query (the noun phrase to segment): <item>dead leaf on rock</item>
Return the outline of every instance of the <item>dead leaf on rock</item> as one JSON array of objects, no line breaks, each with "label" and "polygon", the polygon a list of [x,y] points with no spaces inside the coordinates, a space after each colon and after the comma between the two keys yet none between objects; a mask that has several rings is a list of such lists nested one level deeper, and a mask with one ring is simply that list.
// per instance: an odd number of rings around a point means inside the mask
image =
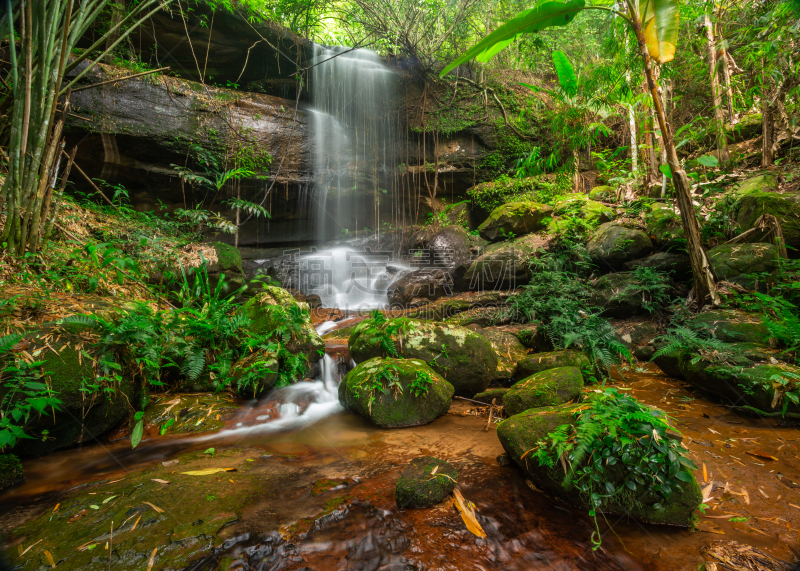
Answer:
[{"label": "dead leaf on rock", "polygon": [[160,513],[164,513],[164,510],[159,507],[154,505],[154,504],[145,501],[144,504],[148,505],[153,508],[156,512]]},{"label": "dead leaf on rock", "polygon": [[752,451],[747,451],[746,453],[757,457],[765,459],[775,461],[779,459],[759,449],[755,449]]}]

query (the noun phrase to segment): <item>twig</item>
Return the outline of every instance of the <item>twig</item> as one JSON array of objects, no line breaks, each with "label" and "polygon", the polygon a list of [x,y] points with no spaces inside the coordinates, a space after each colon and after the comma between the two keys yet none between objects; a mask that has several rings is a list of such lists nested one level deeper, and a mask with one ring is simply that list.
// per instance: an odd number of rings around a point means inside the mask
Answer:
[{"label": "twig", "polygon": [[68,112],[67,115],[80,119],[90,122],[93,122],[93,119],[88,118],[84,117],[71,113]]},{"label": "twig", "polygon": [[[113,204],[113,202],[105,196],[105,195],[96,185],[92,180],[77,164],[78,163],[73,162],[73,165],[77,170],[89,183],[95,190],[108,204],[117,209],[117,206]],[[62,152],[65,156],[69,157],[69,155],[62,148]]]},{"label": "twig", "polygon": [[491,406],[487,404],[487,403],[471,399],[464,397],[458,396],[454,396],[453,399],[463,400],[466,401],[483,406]]},{"label": "twig", "polygon": [[85,86],[80,87],[73,89],[73,93],[78,91],[87,89],[99,86],[106,84],[113,83],[147,75],[158,72],[170,69],[170,67],[169,66],[136,74],[135,74],[121,78],[111,79],[96,83]]}]

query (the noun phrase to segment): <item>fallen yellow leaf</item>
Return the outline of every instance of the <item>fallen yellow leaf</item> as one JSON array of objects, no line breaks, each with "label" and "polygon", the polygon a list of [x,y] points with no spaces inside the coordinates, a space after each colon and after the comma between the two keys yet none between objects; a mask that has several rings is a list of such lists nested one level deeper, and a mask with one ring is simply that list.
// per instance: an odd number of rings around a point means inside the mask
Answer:
[{"label": "fallen yellow leaf", "polygon": [[153,508],[156,512],[160,513],[164,513],[164,510],[153,504],[145,501],[143,503],[148,505]]},{"label": "fallen yellow leaf", "polygon": [[220,472],[235,471],[235,469],[229,468],[206,468],[206,469],[191,471],[184,472],[181,474],[188,475],[197,476],[212,475]]},{"label": "fallen yellow leaf", "polygon": [[52,555],[48,550],[44,550],[44,554],[48,562],[51,566],[53,569],[56,566]]},{"label": "fallen yellow leaf", "polygon": [[466,526],[469,531],[478,537],[485,539],[486,535],[476,517],[473,505],[464,499],[457,487],[453,489],[453,493],[456,507],[460,513]]},{"label": "fallen yellow leaf", "polygon": [[151,571],[152,568],[154,564],[156,552],[157,554],[157,547],[153,549],[153,550],[150,557],[147,568],[147,571]]}]

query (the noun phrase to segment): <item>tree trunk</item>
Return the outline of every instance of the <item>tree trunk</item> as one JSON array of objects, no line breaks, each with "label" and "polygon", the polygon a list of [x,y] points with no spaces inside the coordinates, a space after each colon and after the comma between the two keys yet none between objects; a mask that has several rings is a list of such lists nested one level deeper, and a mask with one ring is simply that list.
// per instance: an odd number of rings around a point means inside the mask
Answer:
[{"label": "tree trunk", "polygon": [[770,104],[768,95],[764,95],[761,102],[762,118],[762,154],[761,167],[767,167],[774,164],[773,142],[774,140],[774,129],[773,110]]},{"label": "tree trunk", "polygon": [[694,211],[691,194],[691,185],[687,176],[680,165],[671,132],[667,123],[660,95],[655,81],[650,58],[640,21],[632,0],[628,0],[629,12],[644,64],[646,78],[653,102],[654,110],[662,135],[662,139],[675,188],[693,274],[694,288],[694,298],[700,308],[709,301],[714,305],[719,305],[719,300],[715,280],[702,244],[699,224]]},{"label": "tree trunk", "polygon": [[707,12],[704,16],[704,25],[707,42],[707,54],[709,69],[710,84],[714,109],[714,118],[716,139],[719,156],[719,163],[726,164],[730,160],[724,126],[724,119],[716,63],[716,44],[713,25]]},{"label": "tree trunk", "polygon": [[[734,109],[734,103],[731,76],[731,71],[727,49],[727,44],[726,40],[722,39],[719,43],[719,48],[721,67],[726,98],[726,103],[728,114],[728,120],[730,124],[735,125],[737,121]],[[721,5],[718,14],[717,21],[720,22]]]}]

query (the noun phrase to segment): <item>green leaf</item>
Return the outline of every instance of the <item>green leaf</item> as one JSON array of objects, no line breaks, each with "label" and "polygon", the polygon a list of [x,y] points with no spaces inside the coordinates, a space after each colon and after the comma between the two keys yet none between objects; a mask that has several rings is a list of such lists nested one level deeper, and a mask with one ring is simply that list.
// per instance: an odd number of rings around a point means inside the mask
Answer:
[{"label": "green leaf", "polygon": [[640,10],[644,36],[650,56],[661,64],[671,61],[674,57],[678,40],[679,24],[679,0],[643,0],[642,10]]},{"label": "green leaf", "polygon": [[668,179],[672,179],[672,172],[670,166],[667,164],[664,164],[660,165],[659,169]]},{"label": "green leaf", "polygon": [[676,473],[674,477],[679,480],[685,482],[690,482],[693,480],[693,476],[689,473],[685,471],[680,471]]},{"label": "green leaf", "polygon": [[718,159],[712,155],[704,155],[697,159],[699,163],[703,166],[708,167],[717,167],[719,163]]},{"label": "green leaf", "polygon": [[139,411],[135,413],[134,419],[137,421],[142,420],[144,413],[143,411]]},{"label": "green leaf", "polygon": [[567,25],[585,7],[585,0],[571,0],[565,3],[551,1],[542,3],[528,10],[521,12],[514,18],[499,27],[458,58],[452,62],[441,72],[440,77],[444,77],[451,70],[475,58],[479,61],[486,62],[497,53],[511,43],[519,34],[539,31],[549,27]]},{"label": "green leaf", "polygon": [[215,457],[215,448],[211,447],[213,448],[210,448],[205,451],[204,450],[204,454],[209,454],[213,457]]},{"label": "green leaf", "polygon": [[143,420],[141,419],[136,422],[136,423],[131,434],[131,442],[132,448],[136,448],[140,442],[142,438],[143,434]]},{"label": "green leaf", "polygon": [[110,496],[104,500],[103,501],[102,503],[105,504],[117,497],[117,495],[114,495]]},{"label": "green leaf", "polygon": [[561,88],[570,96],[577,94],[578,82],[573,66],[567,56],[563,52],[555,50],[552,55],[553,62]]},{"label": "green leaf", "polygon": [[100,509],[99,506],[95,505],[90,505],[89,507],[94,510],[98,510]]}]

